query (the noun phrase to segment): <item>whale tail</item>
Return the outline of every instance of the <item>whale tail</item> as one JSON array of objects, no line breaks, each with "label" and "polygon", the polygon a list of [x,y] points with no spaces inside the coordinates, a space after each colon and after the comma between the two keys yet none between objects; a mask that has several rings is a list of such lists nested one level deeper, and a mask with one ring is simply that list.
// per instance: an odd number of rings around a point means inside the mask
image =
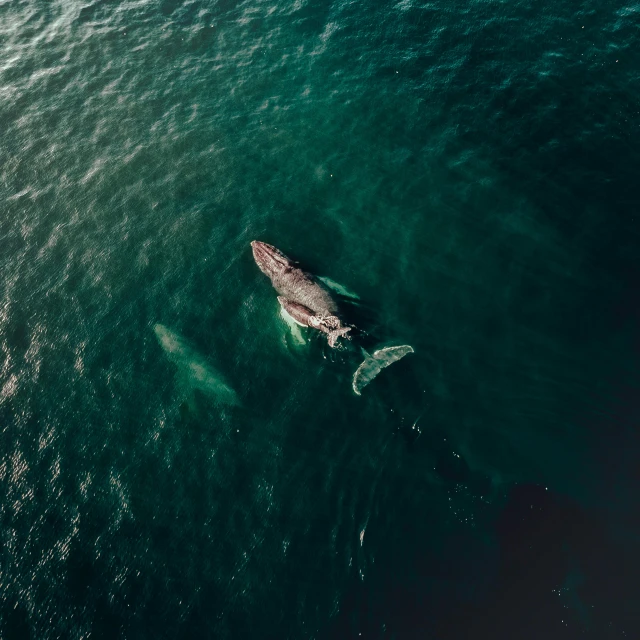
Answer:
[{"label": "whale tail", "polygon": [[362,389],[368,384],[386,367],[402,358],[406,355],[414,352],[413,348],[409,345],[387,347],[376,351],[371,355],[365,352],[365,359],[358,368],[353,377],[352,388],[357,395],[361,395]]},{"label": "whale tail", "polygon": [[327,337],[329,346],[331,347],[335,347],[336,342],[338,338],[345,335],[350,331],[351,331],[351,327],[341,327],[336,329],[330,330]]}]

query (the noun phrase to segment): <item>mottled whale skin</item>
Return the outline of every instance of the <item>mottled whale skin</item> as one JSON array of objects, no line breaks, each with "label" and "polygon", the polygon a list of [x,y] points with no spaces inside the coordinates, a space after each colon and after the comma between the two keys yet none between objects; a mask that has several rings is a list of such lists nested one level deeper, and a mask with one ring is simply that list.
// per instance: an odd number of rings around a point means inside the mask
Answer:
[{"label": "mottled whale skin", "polygon": [[328,342],[331,347],[334,347],[337,339],[350,331],[351,327],[342,327],[337,316],[320,316],[316,315],[308,308],[298,303],[289,300],[281,296],[278,296],[278,301],[282,307],[297,324],[313,328],[318,330],[327,335]]},{"label": "mottled whale skin", "polygon": [[302,271],[294,262],[273,246],[259,241],[252,241],[251,245],[255,262],[263,273],[269,277],[273,286],[279,295],[278,300],[281,305],[298,324],[311,327],[326,334],[330,346],[334,347],[339,337],[344,336],[350,331],[351,327],[343,327],[337,315],[338,307],[327,289],[318,282],[313,276]]},{"label": "mottled whale skin", "polygon": [[315,317],[312,310],[300,304],[291,301],[281,296],[278,296],[278,301],[281,306],[298,325],[308,327],[312,327],[315,322]]}]

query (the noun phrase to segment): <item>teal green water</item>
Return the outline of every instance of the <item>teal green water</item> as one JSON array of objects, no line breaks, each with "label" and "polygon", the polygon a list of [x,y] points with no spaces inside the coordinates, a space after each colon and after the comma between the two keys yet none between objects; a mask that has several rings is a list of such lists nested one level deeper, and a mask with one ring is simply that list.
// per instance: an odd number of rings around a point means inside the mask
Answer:
[{"label": "teal green water", "polygon": [[[0,3],[0,420],[1,637],[6,638],[466,638],[475,625],[459,629],[448,617],[495,592],[510,535],[496,524],[512,512],[514,487],[534,486],[572,504],[558,518],[580,511],[603,528],[603,540],[637,540],[639,335],[638,129],[638,6],[613,3],[400,2],[391,3],[219,1],[5,1]],[[586,534],[570,543],[551,541],[512,583],[522,611],[539,610],[540,637],[631,636],[633,615],[620,564],[607,601],[601,575],[588,569],[608,551]],[[301,345],[280,317],[274,291],[253,262],[249,241],[263,240],[360,296],[357,305],[344,300],[344,314],[379,344],[410,344],[416,352],[388,368],[357,398],[350,385],[358,361],[304,332]],[[550,578],[526,573],[565,543],[567,567]],[[492,623],[512,613],[497,600],[488,627],[494,637],[517,637]],[[536,583],[556,605],[527,605],[526,584]]]}]

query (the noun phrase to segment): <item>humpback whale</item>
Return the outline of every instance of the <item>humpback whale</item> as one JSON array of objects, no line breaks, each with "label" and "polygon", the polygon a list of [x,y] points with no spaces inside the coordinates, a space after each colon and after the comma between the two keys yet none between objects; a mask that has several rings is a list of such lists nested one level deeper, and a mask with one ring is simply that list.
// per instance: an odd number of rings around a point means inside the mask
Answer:
[{"label": "humpback whale", "polygon": [[[330,347],[336,347],[338,338],[352,339],[348,334],[353,327],[343,325],[338,313],[338,308],[330,292],[321,279],[303,271],[297,264],[273,246],[259,241],[252,241],[251,245],[255,262],[262,272],[268,276],[278,295],[277,299],[283,311],[297,324],[315,329],[326,334]],[[354,374],[352,388],[357,395],[361,394],[362,389],[386,367],[414,351],[410,345],[384,347],[371,354],[361,348],[365,359]],[[353,293],[349,296],[357,298]]]},{"label": "humpback whale", "polygon": [[187,394],[187,404],[191,409],[195,409],[195,401],[194,390],[198,390],[227,405],[238,405],[239,401],[234,390],[228,386],[222,377],[210,364],[206,358],[195,350],[182,336],[163,325],[158,323],[152,327],[160,345],[168,357],[176,366],[180,385]]},{"label": "humpback whale", "polygon": [[283,309],[300,325],[311,327],[327,335],[328,344],[334,348],[339,337],[345,336],[352,329],[342,325],[336,304],[327,288],[315,277],[303,271],[290,259],[273,246],[259,241],[252,241],[251,245],[255,262],[262,272],[269,277],[273,286],[279,295],[278,300]]}]

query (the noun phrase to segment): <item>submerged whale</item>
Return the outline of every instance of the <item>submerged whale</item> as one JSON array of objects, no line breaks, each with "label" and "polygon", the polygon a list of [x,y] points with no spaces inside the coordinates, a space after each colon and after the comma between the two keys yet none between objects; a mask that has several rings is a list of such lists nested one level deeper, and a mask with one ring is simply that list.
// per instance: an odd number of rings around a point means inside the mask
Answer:
[{"label": "submerged whale", "polygon": [[269,277],[275,290],[279,293],[278,300],[281,306],[298,324],[313,328],[326,334],[329,345],[334,348],[339,337],[345,336],[352,328],[343,326],[339,317],[337,305],[326,287],[316,278],[300,269],[294,262],[273,246],[259,241],[253,241],[251,245],[255,262],[263,273]]},{"label": "submerged whale", "polygon": [[186,395],[187,403],[191,409],[195,409],[194,389],[202,392],[224,404],[231,405],[239,405],[238,398],[234,390],[226,384],[221,374],[214,369],[206,358],[197,351],[180,335],[160,323],[153,325],[153,330],[161,347],[169,359],[176,365],[180,386]]},{"label": "submerged whale", "polygon": [[[351,338],[348,334],[352,327],[344,326],[338,314],[338,307],[329,290],[320,279],[300,269],[297,264],[273,246],[259,241],[252,241],[251,245],[255,262],[262,272],[269,277],[273,286],[279,295],[277,299],[283,311],[297,324],[315,329],[326,334],[329,345],[335,347],[339,337]],[[357,395],[361,394],[362,389],[386,367],[414,351],[410,345],[384,347],[371,354],[361,348],[365,358],[354,374],[352,388]]]}]

